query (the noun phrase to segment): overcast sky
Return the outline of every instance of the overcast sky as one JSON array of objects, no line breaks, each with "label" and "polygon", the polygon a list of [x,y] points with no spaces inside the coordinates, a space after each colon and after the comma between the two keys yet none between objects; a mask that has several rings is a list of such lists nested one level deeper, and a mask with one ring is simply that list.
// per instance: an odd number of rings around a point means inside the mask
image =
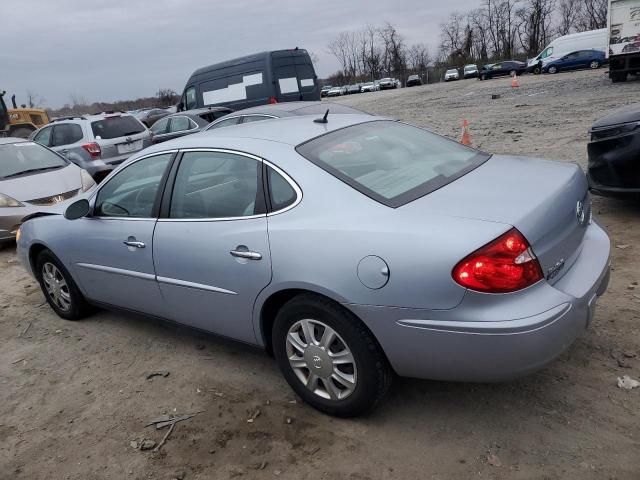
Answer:
[{"label": "overcast sky", "polygon": [[479,0],[426,1],[422,0],[276,0],[108,0],[18,0],[2,9],[2,22],[0,28],[0,89],[7,90],[7,97],[16,92],[18,103],[25,103],[28,89],[44,98],[46,107],[57,108],[70,101],[71,94],[91,101],[114,101],[154,95],[160,88],[171,88],[180,93],[188,77],[198,67],[259,51],[299,47],[312,51],[318,56],[317,73],[321,78],[337,70],[338,64],[327,51],[327,44],[339,31],[359,29],[366,24],[380,25],[387,21],[395,25],[409,44],[423,42],[434,52],[437,48],[439,24],[454,10],[465,11],[479,4]]}]

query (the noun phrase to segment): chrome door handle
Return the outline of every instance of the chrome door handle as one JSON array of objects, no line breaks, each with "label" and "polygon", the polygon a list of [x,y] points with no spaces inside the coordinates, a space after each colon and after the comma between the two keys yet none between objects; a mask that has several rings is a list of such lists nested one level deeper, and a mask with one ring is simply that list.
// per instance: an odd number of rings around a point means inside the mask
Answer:
[{"label": "chrome door handle", "polygon": [[229,252],[231,253],[230,254],[235,257],[248,259],[253,260],[260,260],[262,259],[262,255],[260,253],[252,251],[244,250],[233,250]]},{"label": "chrome door handle", "polygon": [[145,246],[146,246],[144,242],[136,241],[124,241],[123,243],[128,246],[138,248],[145,248]]}]

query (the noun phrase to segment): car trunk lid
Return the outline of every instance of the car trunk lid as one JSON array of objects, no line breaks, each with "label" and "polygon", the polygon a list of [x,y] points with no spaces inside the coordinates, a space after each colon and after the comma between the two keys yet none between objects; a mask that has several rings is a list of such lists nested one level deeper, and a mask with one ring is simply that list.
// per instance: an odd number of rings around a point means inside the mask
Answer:
[{"label": "car trunk lid", "polygon": [[577,165],[529,158],[494,155],[485,163],[466,175],[412,204],[419,208],[427,204],[429,209],[447,215],[502,223],[515,227],[527,238],[542,267],[544,275],[550,283],[555,283],[571,265],[578,255],[591,214],[591,206],[585,174]]}]

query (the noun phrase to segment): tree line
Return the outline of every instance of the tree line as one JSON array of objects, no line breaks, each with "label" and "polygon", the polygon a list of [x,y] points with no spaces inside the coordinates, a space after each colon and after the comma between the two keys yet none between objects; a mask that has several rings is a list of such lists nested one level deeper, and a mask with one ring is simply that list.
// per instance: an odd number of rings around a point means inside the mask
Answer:
[{"label": "tree line", "polygon": [[607,13],[607,0],[483,0],[479,7],[465,13],[452,12],[446,21],[440,24],[440,42],[433,56],[424,43],[409,44],[396,27],[388,22],[381,26],[368,25],[359,30],[340,32],[328,45],[328,50],[338,61],[341,69],[326,79],[333,84],[342,84],[375,80],[386,76],[399,78],[404,82],[410,74],[419,74],[425,82],[440,81],[443,71],[448,66],[460,67],[467,63],[483,63],[501,59],[522,59],[534,57],[552,40],[558,36],[606,27]]}]

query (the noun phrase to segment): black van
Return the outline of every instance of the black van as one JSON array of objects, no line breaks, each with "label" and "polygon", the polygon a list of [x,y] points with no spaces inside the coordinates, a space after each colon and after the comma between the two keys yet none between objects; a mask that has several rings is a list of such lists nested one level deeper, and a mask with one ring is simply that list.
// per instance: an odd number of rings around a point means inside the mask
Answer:
[{"label": "black van", "polygon": [[209,106],[225,106],[237,110],[270,103],[294,101],[320,100],[320,89],[311,59],[306,50],[297,48],[289,50],[282,50],[259,53],[200,68],[193,73],[186,84],[179,107],[180,111]]}]

